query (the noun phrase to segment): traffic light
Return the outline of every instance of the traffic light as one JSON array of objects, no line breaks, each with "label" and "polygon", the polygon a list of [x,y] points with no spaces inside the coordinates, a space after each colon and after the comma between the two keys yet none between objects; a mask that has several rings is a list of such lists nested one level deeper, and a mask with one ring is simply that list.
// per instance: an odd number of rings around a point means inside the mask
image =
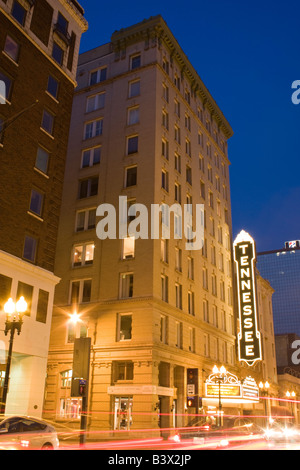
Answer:
[{"label": "traffic light", "polygon": [[196,407],[196,398],[198,397],[194,396],[192,397],[187,397],[187,408],[191,408]]}]

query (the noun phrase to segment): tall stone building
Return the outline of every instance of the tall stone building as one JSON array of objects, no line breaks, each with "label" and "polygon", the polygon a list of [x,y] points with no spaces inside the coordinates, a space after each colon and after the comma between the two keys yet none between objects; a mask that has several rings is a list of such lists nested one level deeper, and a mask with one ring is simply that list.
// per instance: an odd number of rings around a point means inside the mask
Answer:
[{"label": "tall stone building", "polygon": [[10,297],[15,301],[24,296],[28,306],[20,336],[16,336],[14,341],[13,356],[6,412],[38,415],[42,413],[54,290],[59,280],[54,270],[55,253],[73,95],[76,84],[76,74],[81,34],[88,29],[82,8],[76,0],[0,0],[0,81],[1,85],[0,116],[0,298],[1,361],[0,368],[2,387],[5,374],[5,352],[8,342],[3,332],[5,318],[3,306]]},{"label": "tall stone building", "polygon": [[[111,42],[80,55],[77,75],[78,85],[74,100],[56,262],[56,273],[62,280],[57,287],[49,355],[45,412],[58,419],[79,420],[81,398],[71,396],[70,388],[72,372],[74,338],[89,336],[92,343],[89,385],[89,429],[103,429],[118,430],[180,426],[186,422],[183,415],[201,409],[205,381],[215,364],[222,364],[234,373],[239,372],[235,350],[236,330],[233,305],[232,240],[229,165],[227,142],[233,132],[223,114],[191,64],[163,19],[158,16],[113,33]],[[119,212],[120,197],[127,198],[128,209],[136,202],[151,211],[151,204],[193,204],[193,231],[195,227],[196,205],[204,205],[204,246],[199,250],[187,249],[185,238],[176,237],[182,220],[171,217],[171,238],[152,239],[150,235],[150,214],[148,237],[140,238],[132,236],[111,238],[101,241],[99,225],[105,215],[102,204],[110,204],[116,208],[117,226],[122,216]],[[193,392],[189,386],[189,369],[193,369],[196,400],[188,404],[187,396]],[[125,222],[130,224],[139,213],[132,211]],[[75,312],[79,321],[73,323],[69,320]]]}]

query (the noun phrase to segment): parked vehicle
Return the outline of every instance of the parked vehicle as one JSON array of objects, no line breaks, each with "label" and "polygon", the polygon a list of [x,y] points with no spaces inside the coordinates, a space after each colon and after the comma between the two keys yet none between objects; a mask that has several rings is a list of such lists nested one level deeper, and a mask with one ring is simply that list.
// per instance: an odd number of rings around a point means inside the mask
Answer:
[{"label": "parked vehicle", "polygon": [[23,416],[13,416],[3,420],[0,424],[0,449],[14,450],[56,450],[59,446],[59,442],[55,428],[47,423],[48,422],[39,419]]}]

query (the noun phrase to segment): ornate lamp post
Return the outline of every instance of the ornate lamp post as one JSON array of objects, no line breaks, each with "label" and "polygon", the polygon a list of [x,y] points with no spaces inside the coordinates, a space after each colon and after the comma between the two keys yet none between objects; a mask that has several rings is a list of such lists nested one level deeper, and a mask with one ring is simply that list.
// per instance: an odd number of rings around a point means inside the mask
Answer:
[{"label": "ornate lamp post", "polygon": [[[269,397],[268,396],[270,385],[267,380],[265,383],[261,382],[260,381],[259,385],[261,396],[265,397]],[[268,426],[269,417],[268,412],[268,407],[267,398],[264,398],[264,406],[266,421],[266,425]]]},{"label": "ornate lamp post", "polygon": [[219,400],[218,423],[218,427],[222,427],[222,403],[221,388],[221,384],[224,383],[227,373],[226,367],[222,366],[219,370],[217,366],[214,366],[213,371],[215,375],[215,380],[217,384],[218,382],[219,388]]},{"label": "ornate lamp post", "polygon": [[296,394],[293,390],[292,392],[288,391],[287,390],[286,395],[287,399],[291,402],[291,407],[292,415],[293,413],[295,420],[296,425],[298,421],[297,411],[297,407],[295,399],[296,398]]},{"label": "ornate lamp post", "polygon": [[23,315],[27,309],[27,303],[23,297],[21,297],[18,302],[14,303],[11,297],[4,306],[4,310],[6,314],[5,330],[4,332],[6,337],[10,330],[9,348],[8,353],[6,368],[4,384],[2,397],[1,408],[1,414],[5,413],[7,397],[11,364],[13,345],[15,330],[20,335],[23,322]]}]

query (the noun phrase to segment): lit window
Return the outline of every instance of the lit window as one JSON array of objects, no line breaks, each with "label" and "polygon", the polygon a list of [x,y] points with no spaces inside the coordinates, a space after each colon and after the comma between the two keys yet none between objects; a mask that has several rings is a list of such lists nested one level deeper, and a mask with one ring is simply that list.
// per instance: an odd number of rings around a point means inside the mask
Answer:
[{"label": "lit window", "polygon": [[120,298],[129,298],[133,297],[133,274],[131,273],[127,273],[125,274],[121,274],[120,279]]},{"label": "lit window", "polygon": [[122,243],[123,243],[122,257],[123,259],[127,259],[134,258],[135,254],[135,238],[133,235],[132,237],[128,237],[124,239],[123,239]]},{"label": "lit window", "polygon": [[119,341],[123,341],[132,339],[132,315],[119,315],[118,328],[118,339]]},{"label": "lit window", "polygon": [[93,243],[89,243],[81,245],[76,245],[73,250],[73,267],[88,265],[89,265],[93,264],[94,256],[94,251],[95,247]]}]

